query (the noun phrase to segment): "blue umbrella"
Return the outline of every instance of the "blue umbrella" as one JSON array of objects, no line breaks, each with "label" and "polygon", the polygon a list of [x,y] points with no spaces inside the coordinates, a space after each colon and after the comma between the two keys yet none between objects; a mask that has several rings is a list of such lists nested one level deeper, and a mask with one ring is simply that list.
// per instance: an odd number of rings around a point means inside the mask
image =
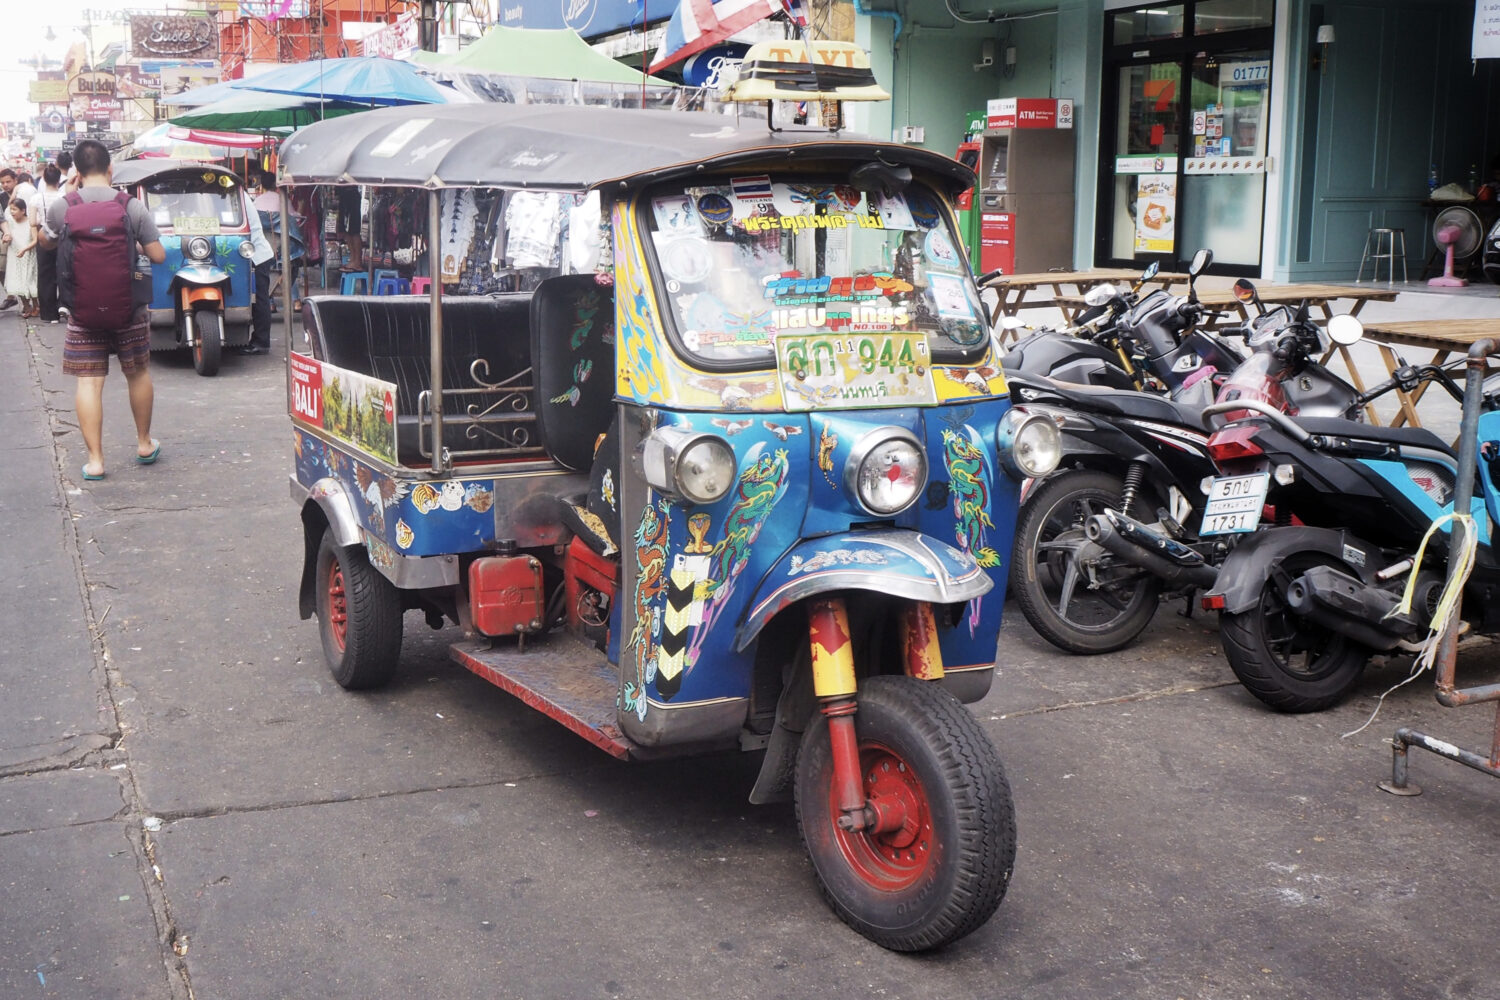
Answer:
[{"label": "blue umbrella", "polygon": [[246,78],[228,81],[164,98],[163,104],[202,104],[247,91],[308,96],[375,105],[394,105],[420,103],[449,103],[457,94],[421,75],[410,63],[379,57],[343,57],[289,64]]}]

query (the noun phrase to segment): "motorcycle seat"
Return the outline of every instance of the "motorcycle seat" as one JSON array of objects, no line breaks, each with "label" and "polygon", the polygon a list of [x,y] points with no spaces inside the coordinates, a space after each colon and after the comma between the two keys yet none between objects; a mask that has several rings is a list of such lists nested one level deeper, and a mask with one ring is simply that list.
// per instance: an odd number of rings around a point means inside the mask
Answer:
[{"label": "motorcycle seat", "polygon": [[1418,427],[1389,427],[1364,424],[1332,417],[1297,417],[1297,423],[1310,434],[1334,437],[1344,437],[1395,445],[1400,448],[1421,448],[1453,455],[1453,449],[1429,430]]},{"label": "motorcycle seat", "polygon": [[1201,430],[1201,411],[1199,407],[1177,404],[1167,397],[1150,393],[1051,381],[1048,387],[1062,396],[1072,405],[1084,411],[1178,424],[1186,424]]}]

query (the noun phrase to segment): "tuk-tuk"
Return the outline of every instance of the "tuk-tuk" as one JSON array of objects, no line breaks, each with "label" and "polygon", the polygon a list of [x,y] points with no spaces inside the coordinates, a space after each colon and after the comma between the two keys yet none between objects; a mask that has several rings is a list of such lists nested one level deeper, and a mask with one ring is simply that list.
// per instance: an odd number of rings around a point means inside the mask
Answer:
[{"label": "tuk-tuk", "polygon": [[249,343],[253,284],[251,232],[248,204],[240,180],[231,170],[212,164],[170,159],[141,158],[122,161],[113,167],[113,185],[132,194],[145,205],[159,231],[166,258],[162,264],[152,264],[151,341],[152,350],[190,349],[197,373],[210,377],[218,372],[223,346]]},{"label": "tuk-tuk", "polygon": [[483,261],[507,263],[545,232],[559,241],[551,265],[522,267],[494,294],[451,296],[435,278],[429,295],[308,297],[288,363],[296,463],[290,485],[305,534],[299,612],[319,619],[323,649],[337,682],[351,689],[383,685],[396,670],[406,610],[463,629],[450,654],[457,662],[622,760],[741,749],[765,754],[750,801],[795,800],[801,832],[825,896],[842,920],[885,948],[914,951],[940,946],[982,926],[1005,894],[1016,849],[1012,799],[995,746],[963,705],[991,687],[1019,484],[1056,466],[1058,430],[1049,418],[1012,406],[956,228],[951,199],[974,183],[971,170],[934,151],[823,131],[779,130],[709,114],[570,106],[477,104],[383,109],[307,126],[282,147],[279,185],[373,184],[422,191],[431,273],[470,283],[453,229],[467,218]]}]

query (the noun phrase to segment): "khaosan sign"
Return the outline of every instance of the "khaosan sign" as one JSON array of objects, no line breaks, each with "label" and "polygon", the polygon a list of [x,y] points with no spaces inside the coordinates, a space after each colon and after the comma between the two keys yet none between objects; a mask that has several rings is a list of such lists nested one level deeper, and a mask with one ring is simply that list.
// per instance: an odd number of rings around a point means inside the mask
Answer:
[{"label": "khaosan sign", "polygon": [[676,0],[498,0],[498,23],[508,27],[543,29],[572,28],[585,38],[593,38],[640,25],[644,16],[650,16],[654,22],[669,18],[676,5]]}]

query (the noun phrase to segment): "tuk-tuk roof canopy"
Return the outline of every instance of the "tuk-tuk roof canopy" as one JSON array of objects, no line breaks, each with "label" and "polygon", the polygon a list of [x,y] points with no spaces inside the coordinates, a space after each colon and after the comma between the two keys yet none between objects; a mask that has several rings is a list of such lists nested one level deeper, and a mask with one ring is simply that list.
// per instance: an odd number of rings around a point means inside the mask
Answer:
[{"label": "tuk-tuk roof canopy", "polygon": [[217,174],[230,177],[239,185],[239,178],[233,171],[215,164],[192,160],[161,158],[139,158],[118,161],[112,164],[112,184],[117,187],[133,186],[163,174],[180,171]]},{"label": "tuk-tuk roof canopy", "polygon": [[952,192],[973,186],[974,173],[951,157],[932,151],[844,133],[769,130],[760,119],[740,124],[730,117],[703,113],[561,105],[487,103],[388,108],[308,125],[289,137],[281,147],[279,181],[292,184],[363,184],[428,188],[489,187],[581,192],[615,183],[641,183],[693,172],[773,161],[848,161],[852,166],[878,158],[889,165],[916,168]]}]

